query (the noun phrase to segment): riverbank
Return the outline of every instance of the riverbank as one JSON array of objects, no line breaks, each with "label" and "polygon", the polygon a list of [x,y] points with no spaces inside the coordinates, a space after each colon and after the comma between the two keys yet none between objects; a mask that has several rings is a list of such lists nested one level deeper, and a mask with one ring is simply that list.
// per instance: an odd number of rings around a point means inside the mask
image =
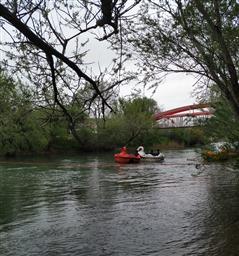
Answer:
[{"label": "riverbank", "polygon": [[[39,151],[22,151],[3,154],[0,154],[0,157],[10,158],[21,157],[28,157],[28,156],[32,157],[36,156],[65,155],[71,155],[91,153],[102,153],[117,152],[123,145],[121,145],[117,147],[106,147],[100,148],[96,146],[94,147],[80,147],[79,145],[73,144],[67,144],[63,145],[63,144],[56,147],[53,147],[50,149]],[[175,142],[171,141],[171,142],[161,144],[157,144],[150,146],[144,147],[148,150],[155,150],[160,149],[161,151],[164,150],[183,149],[188,148],[192,148],[191,146],[189,147],[186,146],[182,143]],[[128,146],[128,148],[131,152],[134,152],[140,145],[133,145]],[[198,147],[198,144],[197,146],[194,147]]]}]

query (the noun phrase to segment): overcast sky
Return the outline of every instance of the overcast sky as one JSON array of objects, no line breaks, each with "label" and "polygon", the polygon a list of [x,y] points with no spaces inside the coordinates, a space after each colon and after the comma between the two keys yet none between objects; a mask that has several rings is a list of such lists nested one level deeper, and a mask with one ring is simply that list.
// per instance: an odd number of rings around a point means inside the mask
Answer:
[{"label": "overcast sky", "polygon": [[[162,83],[160,83],[157,90],[153,96],[151,91],[144,91],[145,96],[151,97],[156,100],[159,106],[164,110],[168,110],[168,109],[180,107],[185,105],[189,105],[195,103],[195,98],[193,98],[191,94],[193,90],[193,84],[195,83],[195,79],[192,76],[183,74],[172,74],[167,77]],[[91,50],[87,56],[88,61],[94,61],[95,64],[93,65],[96,73],[98,72],[98,63],[101,67],[105,67],[109,66],[113,57],[113,54],[109,48],[108,49],[107,43],[97,42],[97,40],[91,40],[88,46]],[[133,87],[133,83],[132,86],[128,85],[125,87],[121,88],[121,95],[129,95]]]},{"label": "overcast sky", "polygon": [[160,84],[157,91],[153,97],[157,102],[159,106],[162,106],[164,110],[165,110],[195,103],[195,98],[192,97],[193,85],[195,83],[195,79],[191,76],[182,74],[171,74],[165,81]]},{"label": "overcast sky", "polygon": [[[195,82],[192,76],[180,74],[174,74],[169,76],[159,85],[157,90],[152,97],[152,92],[148,91],[144,91],[144,95],[155,99],[160,107],[165,110],[195,103],[195,99],[191,95],[193,89],[192,86]],[[114,53],[110,50],[107,42],[100,42],[92,37],[90,36],[89,44],[86,45],[89,50],[86,60],[87,62],[92,63],[91,66],[94,74],[99,73],[99,65],[102,70],[107,67],[112,63],[112,58],[114,57]],[[121,89],[121,96],[129,95],[133,89],[133,82],[132,85],[128,85]],[[0,40],[4,41],[6,34],[3,35],[3,31],[4,30],[0,29]],[[3,57],[1,51],[0,53],[0,61]],[[91,75],[90,68],[87,73]],[[88,38],[89,34],[85,37]]]}]

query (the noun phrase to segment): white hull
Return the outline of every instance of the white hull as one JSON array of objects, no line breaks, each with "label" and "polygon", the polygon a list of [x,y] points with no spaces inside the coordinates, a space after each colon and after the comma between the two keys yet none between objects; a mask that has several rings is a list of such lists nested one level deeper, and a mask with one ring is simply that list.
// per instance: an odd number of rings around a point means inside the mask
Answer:
[{"label": "white hull", "polygon": [[160,156],[152,156],[154,157],[141,156],[141,160],[148,161],[163,161],[164,160],[164,156],[162,155]]}]

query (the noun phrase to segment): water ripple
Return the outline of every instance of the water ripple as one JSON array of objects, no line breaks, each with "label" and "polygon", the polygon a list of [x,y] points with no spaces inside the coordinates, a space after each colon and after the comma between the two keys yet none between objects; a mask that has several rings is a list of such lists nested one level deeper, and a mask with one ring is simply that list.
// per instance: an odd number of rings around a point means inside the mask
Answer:
[{"label": "water ripple", "polygon": [[97,256],[101,255],[140,256],[144,255],[157,256],[168,256],[175,255],[180,256],[203,255],[218,256],[237,255],[239,236],[239,200],[239,170],[232,164],[219,164],[203,165],[203,171],[198,172],[193,161],[199,157],[193,150],[167,151],[165,163],[144,163],[133,165],[120,165],[113,162],[112,156],[96,156],[52,159],[48,162],[43,159],[29,162],[0,163],[0,256],[12,256],[39,255],[44,256],[57,255],[72,256],[85,255]]}]

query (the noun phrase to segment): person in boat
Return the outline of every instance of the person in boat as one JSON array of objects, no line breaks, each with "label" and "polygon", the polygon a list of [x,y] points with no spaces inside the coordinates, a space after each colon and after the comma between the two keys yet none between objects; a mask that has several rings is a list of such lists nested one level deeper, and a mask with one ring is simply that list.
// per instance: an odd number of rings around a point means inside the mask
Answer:
[{"label": "person in boat", "polygon": [[161,153],[159,149],[157,149],[156,154],[157,155],[159,155]]},{"label": "person in boat", "polygon": [[121,150],[120,153],[127,154],[128,154],[126,146],[124,146],[119,150]]},{"label": "person in boat", "polygon": [[150,154],[153,156],[158,156],[160,154],[160,150],[158,148],[155,153],[153,150],[150,150]]},{"label": "person in boat", "polygon": [[149,153],[149,154],[154,155],[154,152],[152,148]]},{"label": "person in boat", "polygon": [[[127,150],[126,146],[123,147],[119,150],[121,150],[120,153],[123,154],[129,154]],[[138,151],[136,150],[134,155],[137,156],[139,155]]]}]

